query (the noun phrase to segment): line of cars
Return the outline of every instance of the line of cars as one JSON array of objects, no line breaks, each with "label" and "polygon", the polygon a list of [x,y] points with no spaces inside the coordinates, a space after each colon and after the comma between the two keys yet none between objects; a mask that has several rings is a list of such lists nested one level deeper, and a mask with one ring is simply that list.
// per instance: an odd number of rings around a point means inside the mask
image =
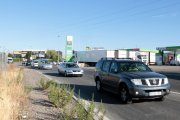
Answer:
[{"label": "line of cars", "polygon": [[23,62],[22,64],[27,66],[31,66],[31,68],[46,69],[51,70],[53,69],[53,65],[57,65],[58,71],[58,73],[64,75],[65,77],[70,76],[78,76],[82,77],[84,72],[82,68],[79,67],[77,63],[69,62],[62,62],[58,64],[53,64],[55,63],[51,62],[47,59],[35,59],[35,60]]},{"label": "line of cars", "polygon": [[29,60],[22,62],[22,65],[29,66],[31,66],[31,68],[45,69],[51,69],[49,70],[53,69],[53,64],[47,59],[36,59],[34,60]]},{"label": "line of cars", "polygon": [[[146,98],[155,99],[162,101],[164,100],[164,96],[168,95],[170,92],[170,84],[168,78],[164,75],[157,73],[153,71],[145,64],[141,61],[134,60],[128,59],[122,59],[106,58],[102,58],[97,62],[95,70],[94,78],[96,85],[96,89],[98,92],[107,91],[117,94],[120,96],[122,103],[131,103],[133,99],[142,99]],[[70,76],[83,76],[84,72],[82,68],[79,67],[77,63],[67,62],[62,62],[57,66],[58,70],[58,73],[64,75],[65,77]],[[33,68],[46,69],[52,69],[52,64],[47,60],[34,60],[34,61],[30,63]]]}]

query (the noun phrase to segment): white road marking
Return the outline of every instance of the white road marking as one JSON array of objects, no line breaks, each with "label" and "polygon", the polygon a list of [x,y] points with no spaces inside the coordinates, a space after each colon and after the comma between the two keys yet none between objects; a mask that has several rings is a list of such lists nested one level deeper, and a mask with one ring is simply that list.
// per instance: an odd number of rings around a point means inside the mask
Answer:
[{"label": "white road marking", "polygon": [[175,94],[176,94],[180,95],[180,93],[178,92],[171,91],[170,93]]}]

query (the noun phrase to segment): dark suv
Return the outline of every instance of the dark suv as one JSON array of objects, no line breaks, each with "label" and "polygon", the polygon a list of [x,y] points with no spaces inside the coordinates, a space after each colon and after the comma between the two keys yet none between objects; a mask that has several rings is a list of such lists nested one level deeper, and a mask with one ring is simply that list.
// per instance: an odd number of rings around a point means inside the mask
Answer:
[{"label": "dark suv", "polygon": [[163,100],[165,95],[169,94],[170,90],[170,85],[166,76],[152,71],[149,67],[142,62],[140,61],[136,61],[127,59],[123,59],[103,58],[102,59],[98,61],[96,65],[96,69],[94,77],[96,84],[96,88],[98,92],[104,90],[118,94],[119,94],[121,99],[122,103],[130,103],[132,102],[132,98],[155,98],[162,101]]}]

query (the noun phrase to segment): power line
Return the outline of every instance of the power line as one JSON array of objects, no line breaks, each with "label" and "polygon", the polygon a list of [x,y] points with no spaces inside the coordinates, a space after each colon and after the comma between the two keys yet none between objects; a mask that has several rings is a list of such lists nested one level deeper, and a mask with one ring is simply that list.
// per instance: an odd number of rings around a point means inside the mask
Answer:
[{"label": "power line", "polygon": [[[172,4],[171,4],[164,6],[163,6],[156,8],[151,9],[139,12],[129,15],[130,17],[138,15],[146,14],[146,13],[158,10],[170,7],[173,5],[178,5],[178,3],[180,3],[180,2],[177,2]],[[107,20],[103,22],[102,21],[98,23],[92,24],[94,25],[103,24],[109,22],[116,21],[114,20],[119,20],[119,18],[125,18],[123,17],[118,17],[114,18]],[[126,16],[126,18],[127,18],[127,17]]]},{"label": "power line", "polygon": [[68,25],[69,27],[76,26],[80,24],[91,22],[92,22],[98,19],[107,17],[108,15],[108,17],[116,15],[122,13],[130,11],[133,11],[143,6],[143,8],[145,4],[146,5],[148,6],[161,1],[161,0],[156,1],[158,0],[153,0],[153,1],[141,4],[140,4],[133,6],[130,8],[122,10],[115,11],[110,13],[111,14],[106,14],[94,17],[82,20],[76,23],[75,23]]},{"label": "power line", "polygon": [[[130,15],[128,15],[128,17],[121,16],[114,18],[113,18],[103,21],[92,24],[91,28],[92,30],[92,26],[95,27],[99,25],[101,25],[109,22],[113,22],[119,20],[121,17],[121,20],[125,20],[128,19],[130,17],[141,15],[148,13],[153,11],[160,10],[170,7],[173,5],[175,5],[173,6],[179,5],[180,2],[177,2],[170,4],[156,8],[149,9],[144,11],[137,12]],[[164,12],[165,15],[167,12]],[[125,22],[127,21],[123,21]]]}]

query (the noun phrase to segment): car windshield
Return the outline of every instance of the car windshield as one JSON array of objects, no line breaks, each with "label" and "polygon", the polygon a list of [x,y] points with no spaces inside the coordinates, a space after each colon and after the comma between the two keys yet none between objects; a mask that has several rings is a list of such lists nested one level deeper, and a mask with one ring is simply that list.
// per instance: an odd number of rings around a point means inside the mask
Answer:
[{"label": "car windshield", "polygon": [[76,64],[66,64],[66,67],[69,68],[78,68],[80,67]]},{"label": "car windshield", "polygon": [[34,63],[38,63],[38,61],[34,61]]},{"label": "car windshield", "polygon": [[44,62],[45,64],[49,64],[51,63],[47,60],[45,60]]},{"label": "car windshield", "polygon": [[139,62],[122,62],[120,63],[119,64],[119,71],[122,72],[151,72],[152,71],[148,66],[143,63]]}]

